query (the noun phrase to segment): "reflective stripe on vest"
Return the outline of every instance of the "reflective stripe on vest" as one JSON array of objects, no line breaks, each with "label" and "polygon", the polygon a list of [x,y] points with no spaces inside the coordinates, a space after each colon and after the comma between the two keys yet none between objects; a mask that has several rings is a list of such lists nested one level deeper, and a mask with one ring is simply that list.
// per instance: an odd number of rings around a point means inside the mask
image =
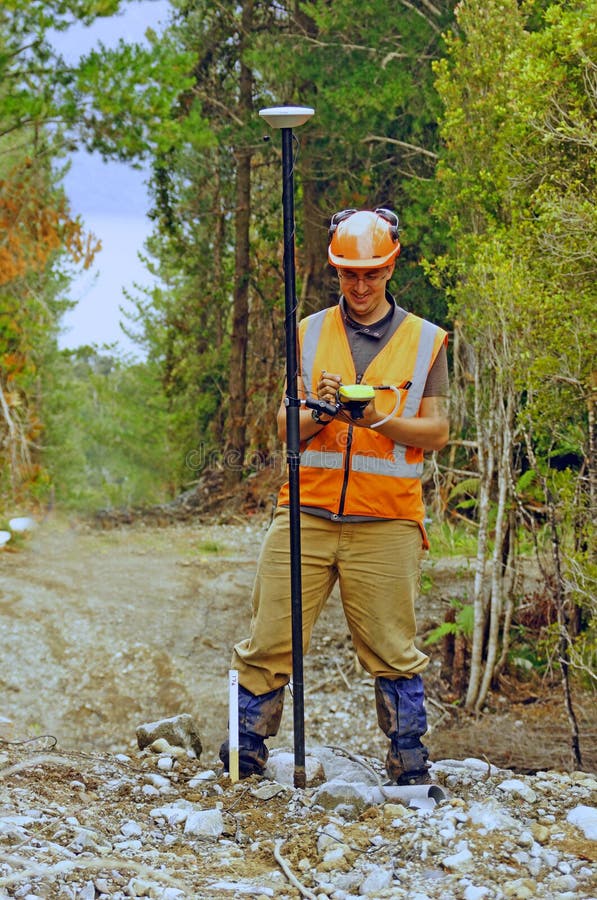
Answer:
[{"label": "reflective stripe on vest", "polygon": [[394,444],[394,454],[392,460],[371,456],[359,455],[355,454],[351,459],[351,466],[352,470],[369,474],[380,475],[402,478],[422,478],[424,467],[424,462],[408,463],[405,458],[406,447],[399,444]]},{"label": "reflective stripe on vest", "polygon": [[323,451],[305,450],[300,457],[300,461],[301,465],[326,469],[343,469],[343,454],[339,452],[329,451]]},{"label": "reflective stripe on vest", "polygon": [[417,413],[421,402],[430,366],[437,331],[437,327],[424,319],[422,326],[416,361],[412,380],[413,384],[408,393],[406,402],[402,413],[402,417],[412,417]]},{"label": "reflective stripe on vest", "polygon": [[311,383],[311,377],[318,343],[326,314],[329,310],[325,309],[309,317],[303,341],[302,354],[302,376],[304,388],[307,396],[316,394]]}]

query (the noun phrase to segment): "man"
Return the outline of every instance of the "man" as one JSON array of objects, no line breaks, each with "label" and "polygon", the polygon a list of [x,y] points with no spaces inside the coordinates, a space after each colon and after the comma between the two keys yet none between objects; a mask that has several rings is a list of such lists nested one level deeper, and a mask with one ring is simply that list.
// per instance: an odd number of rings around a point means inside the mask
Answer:
[{"label": "man", "polygon": [[[337,580],[354,647],[362,666],[374,677],[378,723],[390,740],[386,763],[389,778],[400,784],[428,782],[428,752],[421,739],[427,729],[421,673],[429,660],[415,645],[415,608],[422,551],[427,547],[421,484],[424,451],[440,450],[448,440],[446,332],[398,307],[387,289],[400,250],[397,215],[387,209],[371,211],[346,210],[332,216],[328,260],[337,270],[341,292],[339,304],[306,318],[298,325],[303,398],[318,398],[336,406],[339,386],[360,383],[380,388],[358,418],[346,407],[333,416],[306,408],[300,410],[301,465],[300,476],[303,626],[303,651],[307,651],[315,622]],[[263,772],[269,754],[264,739],[277,733],[282,713],[284,690],[292,672],[288,484],[281,488],[277,509],[262,548],[254,587],[251,635],[235,646],[231,666],[239,671],[240,777]],[[286,436],[286,408],[282,402],[278,414],[278,432],[282,441]],[[228,769],[228,743],[221,745],[220,757]]]}]

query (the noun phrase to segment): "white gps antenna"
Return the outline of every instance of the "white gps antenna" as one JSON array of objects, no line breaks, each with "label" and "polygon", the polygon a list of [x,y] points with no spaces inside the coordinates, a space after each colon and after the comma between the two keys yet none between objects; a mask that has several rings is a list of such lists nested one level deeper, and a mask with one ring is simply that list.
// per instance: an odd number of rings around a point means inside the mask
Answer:
[{"label": "white gps antenna", "polygon": [[281,106],[261,109],[258,114],[273,128],[294,128],[302,125],[310,119],[314,114],[314,108],[294,106]]}]

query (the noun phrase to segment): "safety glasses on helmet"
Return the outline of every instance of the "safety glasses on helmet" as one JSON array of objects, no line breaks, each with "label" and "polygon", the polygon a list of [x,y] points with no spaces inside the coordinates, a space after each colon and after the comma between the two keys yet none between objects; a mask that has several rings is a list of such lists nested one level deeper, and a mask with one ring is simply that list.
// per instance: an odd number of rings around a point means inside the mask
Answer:
[{"label": "safety glasses on helmet", "polygon": [[[390,224],[390,233],[391,239],[396,243],[399,239],[399,216],[394,212],[386,208],[376,208],[373,212]],[[339,224],[347,219],[359,210],[353,208],[349,208],[336,213],[331,217],[328,236],[330,242]]]}]

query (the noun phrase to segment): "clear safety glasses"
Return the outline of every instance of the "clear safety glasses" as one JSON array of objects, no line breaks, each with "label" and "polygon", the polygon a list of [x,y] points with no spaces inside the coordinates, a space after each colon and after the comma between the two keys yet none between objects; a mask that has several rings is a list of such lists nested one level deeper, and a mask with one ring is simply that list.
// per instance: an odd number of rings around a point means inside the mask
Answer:
[{"label": "clear safety glasses", "polygon": [[[373,212],[389,223],[391,227],[391,236],[394,241],[398,241],[399,223],[399,218],[397,214],[391,210],[384,208],[376,208]],[[329,239],[331,239],[339,224],[358,211],[352,207],[335,213],[331,218],[329,229]]]},{"label": "clear safety glasses", "polygon": [[364,273],[355,271],[337,269],[338,277],[347,284],[352,285],[356,284],[358,281],[362,281],[369,285],[374,285],[381,280],[387,277],[387,266],[379,270]]}]

